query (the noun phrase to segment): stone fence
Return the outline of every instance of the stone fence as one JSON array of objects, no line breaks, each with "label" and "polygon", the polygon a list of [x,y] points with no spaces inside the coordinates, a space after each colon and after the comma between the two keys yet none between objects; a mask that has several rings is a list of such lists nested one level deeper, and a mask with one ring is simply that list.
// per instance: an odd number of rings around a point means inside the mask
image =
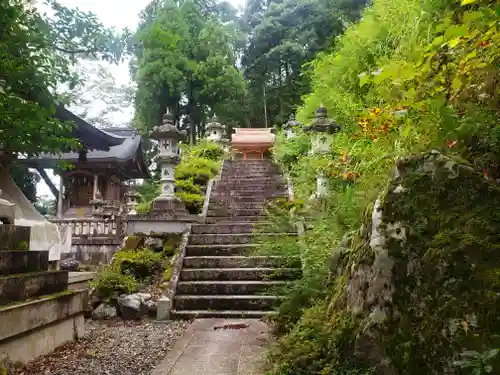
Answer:
[{"label": "stone fence", "polygon": [[126,231],[126,227],[127,221],[120,217],[113,219],[81,218],[61,219],[51,219],[50,221],[58,225],[61,229],[69,226],[71,228],[72,238],[124,238]]}]

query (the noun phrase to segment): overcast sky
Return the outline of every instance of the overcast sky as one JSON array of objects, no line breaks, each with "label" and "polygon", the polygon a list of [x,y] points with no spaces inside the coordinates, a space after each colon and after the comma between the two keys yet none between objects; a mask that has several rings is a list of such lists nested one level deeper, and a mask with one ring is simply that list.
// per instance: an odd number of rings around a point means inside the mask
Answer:
[{"label": "overcast sky", "polygon": [[[137,27],[139,12],[152,0],[59,0],[60,3],[68,7],[77,7],[81,10],[95,13],[105,26],[120,29],[127,27],[133,30]],[[124,63],[119,65],[109,65],[110,70],[116,78],[116,83],[121,84],[129,82],[128,64]],[[52,197],[51,191],[43,180],[37,185],[37,191],[38,195],[49,195]],[[121,123],[130,121],[133,114],[132,108],[127,114],[123,114],[119,120],[120,124]],[[245,0],[229,0],[236,8],[244,4]],[[47,170],[56,186],[59,186],[59,178],[53,175],[51,170]]]}]

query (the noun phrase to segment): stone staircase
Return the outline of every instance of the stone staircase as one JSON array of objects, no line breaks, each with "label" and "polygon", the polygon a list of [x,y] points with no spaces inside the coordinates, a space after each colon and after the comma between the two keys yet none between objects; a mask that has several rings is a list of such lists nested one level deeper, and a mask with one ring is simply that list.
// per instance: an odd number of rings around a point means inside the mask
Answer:
[{"label": "stone staircase", "polygon": [[1,224],[0,229],[0,322],[0,365],[5,361],[20,362],[24,363],[51,352],[57,347],[78,337],[82,337],[84,333],[84,320],[83,313],[87,293],[81,290],[75,291],[68,291],[68,271],[49,270],[49,251],[28,251],[30,240],[30,227]]},{"label": "stone staircase", "polygon": [[274,237],[286,235],[295,235],[295,233],[266,233],[264,206],[268,199],[287,196],[287,188],[278,168],[268,160],[224,161],[220,180],[215,185],[210,198],[206,223],[193,225],[189,239],[171,314],[173,318],[210,318],[214,317],[229,318],[259,318],[272,312],[280,297],[273,294],[275,288],[301,275],[300,261],[289,261],[277,256],[264,257],[251,255],[258,245],[253,229],[259,228],[259,235]]}]

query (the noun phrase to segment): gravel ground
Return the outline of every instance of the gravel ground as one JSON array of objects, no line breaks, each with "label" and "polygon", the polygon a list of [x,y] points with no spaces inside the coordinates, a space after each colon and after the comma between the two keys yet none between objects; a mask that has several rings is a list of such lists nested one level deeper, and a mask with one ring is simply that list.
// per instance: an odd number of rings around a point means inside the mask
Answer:
[{"label": "gravel ground", "polygon": [[86,336],[77,342],[67,344],[48,356],[42,357],[23,368],[8,373],[14,375],[149,375],[155,366],[183,333],[187,326],[187,322],[178,321],[166,323],[156,323],[146,320],[138,322],[125,322],[121,320],[105,321],[98,321],[86,320]]}]

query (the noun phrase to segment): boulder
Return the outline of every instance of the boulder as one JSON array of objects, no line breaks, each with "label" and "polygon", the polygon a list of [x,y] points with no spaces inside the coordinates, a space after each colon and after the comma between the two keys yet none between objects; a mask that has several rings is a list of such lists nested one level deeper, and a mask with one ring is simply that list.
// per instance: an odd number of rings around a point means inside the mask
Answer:
[{"label": "boulder", "polygon": [[149,308],[147,302],[151,299],[151,295],[146,293],[136,293],[128,295],[123,295],[118,298],[118,307],[120,312],[120,316],[125,320],[135,320],[140,319],[144,316],[149,315]]},{"label": "boulder", "polygon": [[361,230],[348,234],[332,259],[331,270],[338,274],[338,295],[330,313],[345,320],[345,325],[337,321],[339,331],[349,326],[352,346],[348,351],[353,359],[374,367],[378,375],[427,375],[458,374],[460,370],[452,364],[462,351],[496,347],[491,339],[500,329],[500,187],[469,166],[433,151],[422,155],[399,160],[393,178],[386,189],[368,210]]},{"label": "boulder", "polygon": [[92,313],[92,318],[96,320],[110,319],[116,317],[117,315],[117,309],[112,305],[105,303],[101,303]]},{"label": "boulder", "polygon": [[65,271],[71,271],[75,272],[79,270],[80,264],[78,261],[72,258],[68,258],[60,261],[60,270]]},{"label": "boulder", "polygon": [[144,243],[144,247],[147,248],[149,248],[156,252],[160,252],[163,251],[163,240],[162,238],[154,237],[147,237]]}]

